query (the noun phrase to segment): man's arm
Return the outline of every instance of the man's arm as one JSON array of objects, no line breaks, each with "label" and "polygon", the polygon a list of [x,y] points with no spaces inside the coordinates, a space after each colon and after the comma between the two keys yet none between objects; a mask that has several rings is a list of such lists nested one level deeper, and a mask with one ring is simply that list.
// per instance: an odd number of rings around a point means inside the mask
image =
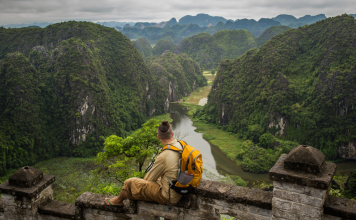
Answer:
[{"label": "man's arm", "polygon": [[166,154],[169,152],[163,152],[161,153],[160,153],[155,162],[151,170],[145,175],[144,179],[150,181],[157,181],[158,178],[162,176],[166,168]]}]

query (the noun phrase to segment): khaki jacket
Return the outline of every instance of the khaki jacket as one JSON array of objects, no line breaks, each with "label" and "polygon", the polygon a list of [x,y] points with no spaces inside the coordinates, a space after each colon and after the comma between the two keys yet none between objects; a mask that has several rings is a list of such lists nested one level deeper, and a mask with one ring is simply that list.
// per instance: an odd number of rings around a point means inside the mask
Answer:
[{"label": "khaki jacket", "polygon": [[[169,150],[165,150],[158,155],[152,168],[146,175],[144,178],[145,180],[157,182],[162,188],[162,194],[168,201],[169,197],[168,190],[170,189],[171,197],[171,203],[176,204],[181,198],[183,196],[175,192],[175,191],[169,188],[169,182],[166,176],[170,178],[171,181],[176,181],[179,167],[178,166],[179,161],[180,157],[179,153]],[[167,143],[174,146],[179,149],[183,150],[181,145],[175,138],[171,143]]]}]

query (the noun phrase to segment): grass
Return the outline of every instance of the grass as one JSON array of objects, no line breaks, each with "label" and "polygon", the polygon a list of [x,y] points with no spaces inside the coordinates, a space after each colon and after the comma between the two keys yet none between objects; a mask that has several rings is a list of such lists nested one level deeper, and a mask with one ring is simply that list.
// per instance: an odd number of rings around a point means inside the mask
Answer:
[{"label": "grass", "polygon": [[[204,74],[204,75],[208,80],[208,85],[203,87],[198,88],[188,96],[187,97],[183,97],[183,100],[185,103],[198,105],[199,104],[201,99],[203,98],[207,98],[208,94],[210,93],[212,84],[214,79],[215,79],[215,74],[214,76],[210,74]],[[207,72],[206,70],[205,72]]]},{"label": "grass", "polygon": [[339,184],[343,191],[344,187],[345,189],[345,184],[348,178],[349,174],[343,173],[339,173],[337,172],[333,178],[334,181],[338,184]]},{"label": "grass", "polygon": [[240,150],[242,145],[243,140],[239,139],[236,134],[235,134],[221,130],[215,125],[202,122],[198,121],[194,121],[193,124],[196,128],[197,127],[196,131],[200,133],[203,133],[203,138],[212,144],[219,147],[229,158],[237,163],[241,162],[240,161],[236,159],[236,157]]},{"label": "grass", "polygon": [[[97,168],[95,161],[95,157],[85,158],[63,157],[58,157],[46,161],[42,161],[35,164],[32,167],[42,171],[46,175],[54,175],[56,179],[52,186],[53,188],[53,195],[55,200],[67,202],[74,203],[76,198],[80,196],[89,184],[90,178],[94,176],[91,174],[91,170]],[[12,170],[5,176],[0,178],[0,181],[5,181],[17,170]]]},{"label": "grass", "polygon": [[170,118],[170,114],[168,113],[165,114],[156,116],[155,116],[148,118],[151,119],[155,119],[161,121],[167,121],[171,122],[173,119]]}]

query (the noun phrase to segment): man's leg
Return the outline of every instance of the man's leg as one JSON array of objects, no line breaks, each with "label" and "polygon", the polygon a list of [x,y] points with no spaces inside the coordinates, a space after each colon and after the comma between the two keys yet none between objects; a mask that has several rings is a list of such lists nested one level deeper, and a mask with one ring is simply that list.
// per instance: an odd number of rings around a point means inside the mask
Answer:
[{"label": "man's leg", "polygon": [[[127,199],[126,193],[125,190],[121,190],[121,191],[119,195],[120,196],[115,197],[110,199],[110,203],[113,205],[123,206],[124,205],[123,201],[126,199]],[[105,203],[106,205],[110,205],[108,201],[109,198],[105,198]]]}]

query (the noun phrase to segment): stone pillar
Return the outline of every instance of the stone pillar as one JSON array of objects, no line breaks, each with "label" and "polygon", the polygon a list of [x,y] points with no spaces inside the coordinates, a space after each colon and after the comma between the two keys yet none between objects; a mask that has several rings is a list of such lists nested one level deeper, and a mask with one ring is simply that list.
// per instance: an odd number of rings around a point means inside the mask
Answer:
[{"label": "stone pillar", "polygon": [[11,219],[37,220],[38,216],[37,212],[39,205],[49,199],[53,199],[53,193],[51,184],[55,181],[55,177],[51,175],[45,175],[40,171],[31,167],[26,166],[20,169],[10,176],[9,180],[5,182],[0,185],[0,191],[2,198],[4,213],[4,219]]},{"label": "stone pillar", "polygon": [[282,155],[274,166],[269,172],[269,179],[273,181],[274,185],[272,204],[272,219],[302,219],[306,220],[311,219],[322,219],[324,211],[323,207],[331,186],[331,182],[336,170],[336,164],[333,163],[325,162],[325,157],[322,152],[310,146],[300,145],[292,150],[288,155]]}]

